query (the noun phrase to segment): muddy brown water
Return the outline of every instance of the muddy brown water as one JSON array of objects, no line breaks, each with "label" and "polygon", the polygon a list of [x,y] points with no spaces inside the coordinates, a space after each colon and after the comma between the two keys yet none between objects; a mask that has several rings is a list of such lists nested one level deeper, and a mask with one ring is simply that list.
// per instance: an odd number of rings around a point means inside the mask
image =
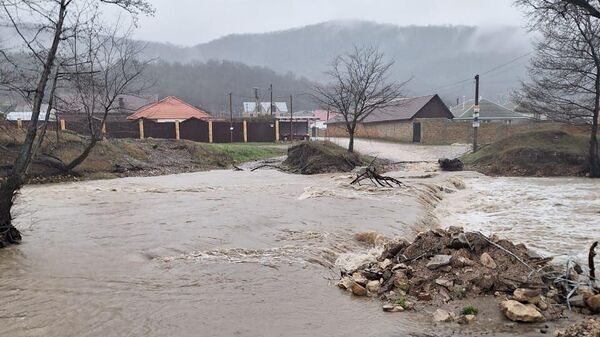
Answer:
[{"label": "muddy brown water", "polygon": [[[428,226],[423,220],[430,208],[416,197],[423,187],[391,191],[378,191],[368,188],[348,188],[347,177],[336,175],[304,177],[271,171],[243,172],[216,171],[162,177],[136,178],[26,187],[19,198],[15,212],[16,224],[24,233],[24,244],[0,251],[0,336],[268,336],[430,336],[495,334],[484,324],[467,329],[432,325],[428,315],[412,313],[391,315],[383,313],[377,300],[355,299],[335,288],[331,280],[337,277],[335,268],[330,268],[338,255],[348,256],[369,249],[352,240],[354,234],[372,230],[384,235],[410,237]],[[514,334],[533,333],[533,327]],[[514,326],[496,330],[511,331]]]}]

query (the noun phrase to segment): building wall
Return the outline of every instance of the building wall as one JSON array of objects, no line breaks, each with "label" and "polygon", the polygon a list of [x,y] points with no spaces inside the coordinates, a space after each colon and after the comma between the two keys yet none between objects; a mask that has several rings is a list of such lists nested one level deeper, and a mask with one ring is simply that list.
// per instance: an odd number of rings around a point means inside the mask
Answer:
[{"label": "building wall", "polygon": [[[422,118],[409,122],[392,122],[368,124],[359,126],[356,137],[363,138],[380,139],[404,142],[413,142],[413,122],[421,123],[421,143],[430,145],[462,143],[469,144],[473,142],[473,134],[472,121],[458,121],[436,118]],[[531,122],[511,124],[497,123],[482,123],[478,131],[478,143],[483,144],[488,144],[508,137],[514,134],[532,131],[547,130],[561,130],[576,133],[589,132],[589,126],[543,121],[531,121]],[[329,137],[348,137],[344,124],[329,125],[327,133]]]}]

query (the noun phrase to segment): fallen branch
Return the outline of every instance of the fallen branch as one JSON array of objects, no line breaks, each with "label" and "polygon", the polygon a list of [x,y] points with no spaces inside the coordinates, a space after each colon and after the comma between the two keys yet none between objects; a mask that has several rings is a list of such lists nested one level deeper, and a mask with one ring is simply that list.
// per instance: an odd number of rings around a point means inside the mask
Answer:
[{"label": "fallen branch", "polygon": [[360,184],[361,181],[368,179],[376,186],[393,188],[394,187],[400,187],[405,185],[402,182],[394,178],[380,175],[376,171],[373,167],[367,167],[364,172],[358,175],[357,178],[352,181],[351,185]]},{"label": "fallen branch", "polygon": [[590,249],[588,257],[589,270],[590,276],[590,280],[593,284],[596,280],[594,259],[596,255],[595,248],[599,245],[599,241],[593,243]]}]

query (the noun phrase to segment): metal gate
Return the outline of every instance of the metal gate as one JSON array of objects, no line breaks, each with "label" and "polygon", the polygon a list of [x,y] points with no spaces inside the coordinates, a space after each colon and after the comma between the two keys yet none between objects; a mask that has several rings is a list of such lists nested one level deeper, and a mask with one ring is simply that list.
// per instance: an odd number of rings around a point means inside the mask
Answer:
[{"label": "metal gate", "polygon": [[414,123],[413,126],[413,142],[416,143],[421,143],[421,123]]}]

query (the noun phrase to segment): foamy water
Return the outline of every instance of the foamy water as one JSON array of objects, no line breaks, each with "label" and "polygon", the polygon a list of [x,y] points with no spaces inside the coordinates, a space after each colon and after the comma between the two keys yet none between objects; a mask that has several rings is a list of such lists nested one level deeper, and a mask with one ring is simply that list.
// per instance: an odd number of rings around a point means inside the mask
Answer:
[{"label": "foamy water", "polygon": [[464,178],[468,189],[446,197],[436,211],[443,226],[463,226],[470,230],[480,231],[486,234],[496,233],[502,236],[525,244],[542,255],[555,257],[556,261],[560,263],[570,258],[576,258],[585,261],[591,243],[600,239],[600,181],[582,178],[495,178],[481,177]]}]

